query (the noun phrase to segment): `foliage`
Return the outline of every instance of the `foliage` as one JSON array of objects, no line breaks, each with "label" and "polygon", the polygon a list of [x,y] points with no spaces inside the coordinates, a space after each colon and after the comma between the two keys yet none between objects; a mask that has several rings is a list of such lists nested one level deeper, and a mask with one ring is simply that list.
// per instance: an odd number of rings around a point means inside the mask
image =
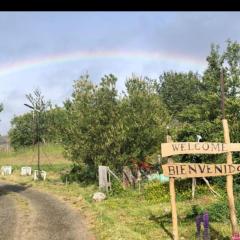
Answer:
[{"label": "foliage", "polygon": [[141,78],[133,76],[125,82],[127,91],[121,103],[123,126],[125,137],[123,144],[123,148],[122,152],[125,156],[124,164],[129,165],[131,160],[144,161],[148,157],[155,153],[160,154],[159,149],[160,143],[163,142],[167,125],[170,121],[170,117],[164,104],[159,97],[157,91],[156,84],[153,80],[146,78]]},{"label": "foliage", "polygon": [[198,96],[201,89],[200,75],[196,73],[191,72],[185,73],[179,73],[171,71],[170,72],[166,72],[161,75],[159,79],[158,90],[159,93],[171,114],[175,115],[178,119],[178,115],[185,109],[189,107],[189,105],[196,104],[198,101]]},{"label": "foliage", "polygon": [[[216,203],[213,204],[207,208],[207,212],[208,212],[210,217],[210,221],[221,222],[228,222],[229,220],[229,208],[227,203],[227,199],[223,200],[225,201],[220,201]],[[236,204],[236,209],[238,213],[239,211],[239,204]],[[221,208],[221,212],[220,210]]]},{"label": "foliage", "polygon": [[31,113],[26,113],[22,115],[16,116],[11,120],[11,128],[9,131],[10,142],[12,147],[16,150],[21,148],[25,146],[35,145],[38,141],[43,143],[50,142],[59,143],[59,136],[61,132],[61,126],[64,125],[64,111],[60,108],[56,106],[52,108],[50,101],[45,101],[43,96],[39,90],[35,90],[33,94],[26,95],[31,105],[27,105],[33,108]]},{"label": "foliage", "polygon": [[71,183],[75,182],[88,183],[88,184],[92,182],[95,178],[95,173],[89,170],[87,165],[86,164],[85,168],[82,168],[78,165],[74,164],[69,172],[62,172],[61,179],[63,182],[67,182]]},{"label": "foliage", "polygon": [[[189,219],[195,219],[196,216],[205,212],[208,212],[209,216],[210,223],[213,222],[229,223],[229,208],[227,203],[227,199],[224,198],[224,199],[218,201],[211,204],[207,206],[199,205],[193,205],[191,211],[192,212],[188,212],[186,218]],[[240,210],[240,205],[237,201],[236,204],[236,208],[238,217],[239,216]]]},{"label": "foliage", "polygon": [[169,189],[169,185],[167,184],[162,184],[158,181],[151,181],[144,186],[144,190],[143,194],[145,198],[147,201],[156,203],[161,202],[166,202],[170,201]]},{"label": "foliage", "polygon": [[34,144],[35,142],[35,135],[33,123],[32,114],[28,114],[30,113],[19,116],[15,116],[11,121],[11,126],[12,126],[9,132],[10,141],[11,145],[14,149],[18,149],[24,146],[29,146]]},{"label": "foliage", "polygon": [[[144,185],[144,189],[143,194],[146,200],[147,200],[152,203],[170,202],[169,188],[169,184],[165,183],[163,184],[156,180],[148,182]],[[192,183],[191,179],[187,179],[183,180],[175,181],[175,183],[176,197],[177,201],[182,201],[191,200],[192,198]],[[195,197],[199,198],[207,194],[209,194],[210,190],[209,189],[204,183],[200,182],[199,181],[196,188]]]},{"label": "foliage", "polygon": [[87,168],[96,173],[99,165],[106,165],[116,172],[120,172],[123,165],[129,164],[133,158],[142,161],[149,155],[157,151],[164,134],[164,128],[168,114],[160,100],[150,80],[133,77],[126,82],[127,92],[122,99],[118,94],[116,88],[116,77],[110,74],[102,78],[100,85],[94,85],[90,80],[88,75],[82,76],[73,86],[74,90],[72,95],[72,99],[65,102],[66,115],[67,117],[65,128],[62,132],[62,142],[65,148],[65,153],[67,157],[75,162],[82,168]]},{"label": "foliage", "polygon": [[119,111],[119,101],[117,98],[116,83],[116,79],[113,75],[105,76],[98,87],[92,84],[88,75],[81,77],[80,81],[75,81],[74,87],[74,91],[72,95],[72,100],[66,101],[64,105],[66,110],[67,123],[62,133],[62,139],[65,149],[65,153],[67,157],[75,162],[82,168],[88,168],[95,173],[99,165],[107,165],[111,168],[116,168],[121,165],[119,160],[120,154],[120,141],[122,137],[122,126],[120,122]]},{"label": "foliage", "polygon": [[128,190],[125,190],[120,182],[114,178],[111,181],[111,191],[109,193],[110,196],[126,196],[128,192]]},{"label": "foliage", "polygon": [[[196,141],[196,135],[202,135],[202,141],[223,142],[222,115],[221,104],[220,73],[223,68],[225,86],[224,90],[225,94],[225,115],[229,122],[230,130],[230,137],[232,142],[238,142],[240,129],[240,116],[239,112],[240,104],[239,92],[240,88],[240,80],[239,76],[240,68],[240,45],[236,42],[229,41],[227,43],[227,47],[224,51],[220,52],[220,46],[212,44],[210,53],[207,57],[208,66],[203,75],[195,74],[191,72],[185,74],[172,72],[164,73],[160,78],[158,85],[159,94],[168,108],[172,117],[172,121],[170,125],[170,132],[175,141]],[[202,162],[223,162],[223,156],[215,155],[203,155],[195,157],[195,161]],[[177,158],[180,161],[191,161],[194,159],[190,156],[181,156]],[[235,161],[238,162],[239,158],[234,153]]]}]

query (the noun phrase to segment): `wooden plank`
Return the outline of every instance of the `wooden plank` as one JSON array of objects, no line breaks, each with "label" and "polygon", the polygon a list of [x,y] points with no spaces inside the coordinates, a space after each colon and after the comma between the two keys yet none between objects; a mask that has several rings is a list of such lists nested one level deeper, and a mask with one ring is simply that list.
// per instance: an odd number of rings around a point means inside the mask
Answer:
[{"label": "wooden plank", "polygon": [[[226,185],[228,198],[228,202],[230,214],[230,218],[232,230],[232,235],[238,233],[238,224],[237,220],[235,204],[234,200],[233,189],[233,177],[232,175],[228,175]],[[224,140],[226,144],[228,144],[230,143],[230,139],[228,123],[226,119],[222,119],[223,128],[224,132]],[[227,164],[232,164],[232,154],[233,153],[229,152],[227,154]]]},{"label": "wooden plank", "polygon": [[231,175],[240,173],[240,164],[201,164],[195,163],[197,164],[181,163],[176,163],[174,164],[165,164],[162,166],[163,170],[163,174],[166,176],[173,177],[183,178],[204,177],[221,176]]},{"label": "wooden plank", "polygon": [[131,170],[128,166],[124,166],[123,169],[123,184],[125,188],[129,187],[134,185],[135,181],[135,177],[133,175]]},{"label": "wooden plank", "polygon": [[240,151],[240,143],[222,143],[202,142],[174,142],[170,143],[162,143],[161,146],[162,153],[162,157],[164,157],[183,154],[219,154],[229,152],[235,152]]}]

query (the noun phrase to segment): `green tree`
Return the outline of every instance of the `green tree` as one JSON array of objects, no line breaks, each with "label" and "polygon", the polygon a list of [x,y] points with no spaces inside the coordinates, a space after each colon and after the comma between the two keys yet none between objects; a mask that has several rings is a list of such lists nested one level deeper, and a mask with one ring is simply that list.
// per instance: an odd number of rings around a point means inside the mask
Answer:
[{"label": "green tree", "polygon": [[11,145],[14,149],[18,149],[25,146],[29,146],[34,144],[36,140],[35,138],[33,121],[33,117],[31,113],[29,113],[22,115],[18,116],[14,116],[14,117],[11,121],[11,129],[10,129],[8,134],[10,139],[10,143]]},{"label": "green tree", "polygon": [[121,119],[119,113],[119,101],[116,88],[116,77],[110,74],[102,78],[100,83],[98,86],[93,84],[90,80],[88,75],[81,76],[80,79],[74,82],[72,98],[65,102],[64,104],[66,111],[66,118],[67,120],[66,127],[63,131],[63,137],[62,141],[65,148],[65,153],[68,157],[79,165],[84,171],[89,173],[91,178],[95,178],[98,166],[99,165],[108,165],[114,170],[119,168],[119,162],[121,148],[122,128]]},{"label": "green tree", "polygon": [[179,113],[181,113],[185,109],[191,104],[195,104],[199,101],[198,96],[201,89],[200,76],[199,74],[191,72],[185,73],[179,73],[171,71],[170,72],[166,72],[161,75],[159,79],[158,90],[160,95],[167,107],[170,113],[177,117]]},{"label": "green tree", "polygon": [[35,144],[39,141],[44,143],[51,140],[49,128],[51,121],[51,114],[47,113],[47,110],[51,104],[50,105],[50,101],[45,101],[43,96],[39,90],[35,90],[32,94],[25,95],[29,101],[30,104],[25,104],[32,109],[31,113],[27,113],[19,116],[14,117],[11,122],[11,128],[9,131],[10,142],[13,147],[17,149],[21,147],[30,145]]},{"label": "green tree", "polygon": [[190,140],[195,140],[196,135],[195,128],[191,129],[192,123],[200,118],[200,113],[198,107],[200,101],[200,96],[202,89],[201,76],[197,73],[190,72],[186,73],[179,73],[171,71],[162,74],[159,79],[158,86],[158,92],[159,96],[167,107],[168,111],[171,116],[171,122],[169,125],[172,135],[174,139],[184,140],[188,140],[189,136],[195,138]]},{"label": "green tree", "polygon": [[221,100],[220,77],[221,72],[223,69],[225,88],[225,101],[226,117],[228,120],[230,125],[232,141],[238,141],[239,137],[239,131],[240,127],[239,123],[240,117],[239,111],[240,103],[239,93],[240,85],[239,73],[240,69],[239,67],[240,59],[240,47],[238,43],[229,41],[228,42],[227,48],[221,53],[218,45],[212,45],[210,54],[207,58],[208,66],[203,74],[200,94],[199,97],[199,101],[193,106],[194,112],[189,115],[183,112],[183,116],[186,117],[181,120],[188,120],[185,118],[190,116],[191,121],[189,121],[190,129],[196,129],[199,133],[203,135],[204,139],[210,141],[218,141],[222,142],[223,140],[222,121]]},{"label": "green tree", "polygon": [[180,119],[184,124],[184,129],[179,135],[179,139],[186,140],[196,140],[196,134],[200,134],[205,141],[221,141],[222,136],[221,113],[221,104],[220,80],[220,76],[222,60],[219,51],[219,46],[215,45],[212,45],[210,54],[207,58],[208,66],[203,75],[200,81],[200,87],[198,92],[196,95],[197,99],[180,113]]},{"label": "green tree", "polygon": [[[193,92],[195,81],[191,79],[188,84],[186,80],[182,80],[180,84],[176,77],[170,82],[171,88],[166,88],[166,82],[163,82],[160,88],[160,95],[168,105],[170,110],[175,115],[171,116],[173,120],[178,121],[177,129],[176,140],[181,141],[196,141],[196,135],[199,134],[203,137],[203,141],[223,142],[223,138],[221,102],[220,77],[221,72],[223,68],[225,87],[225,100],[226,118],[228,119],[231,132],[231,140],[235,142],[239,141],[240,119],[239,109],[240,105],[239,91],[240,87],[239,72],[240,48],[237,42],[228,41],[226,49],[220,53],[220,48],[218,45],[212,44],[210,53],[207,57],[208,66],[197,83],[198,87]],[[178,90],[176,90],[174,94],[163,92],[167,89],[171,89],[172,92],[175,89],[181,89],[181,93],[183,88],[188,90],[184,90],[184,94],[180,94],[175,98]],[[203,156],[202,154],[201,159],[213,161],[213,159],[221,161],[221,156]],[[180,105],[185,103],[186,101],[185,107],[181,109]],[[182,87],[179,88],[174,84],[175,82]],[[165,76],[164,81],[169,81]],[[178,105],[178,109],[174,107]]]},{"label": "green tree", "polygon": [[[28,113],[18,116],[14,116],[11,122],[11,127],[8,134],[9,134],[10,142],[14,149],[18,149],[22,147],[34,145],[37,143],[36,124],[36,116],[34,116],[34,112],[30,112],[32,113]],[[55,106],[56,107],[46,111],[44,119],[41,119],[41,125],[44,120],[44,129],[42,125],[40,130],[41,132],[40,136],[41,136],[40,142],[45,143],[61,143],[61,135],[64,123],[65,125],[64,118],[65,110],[62,108]]]},{"label": "green tree", "polygon": [[132,159],[139,161],[143,161],[155,153],[160,153],[160,145],[163,141],[166,133],[166,127],[170,120],[168,112],[163,102],[159,97],[157,90],[157,83],[151,79],[134,76],[126,81],[126,89],[127,91],[122,101],[122,115],[125,139],[122,152],[125,157],[125,164],[128,165]]}]

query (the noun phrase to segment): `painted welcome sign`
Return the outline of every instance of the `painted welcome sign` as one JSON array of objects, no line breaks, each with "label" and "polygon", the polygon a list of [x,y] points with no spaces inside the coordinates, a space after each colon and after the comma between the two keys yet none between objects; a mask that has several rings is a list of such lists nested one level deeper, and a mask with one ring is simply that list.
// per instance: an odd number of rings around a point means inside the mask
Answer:
[{"label": "painted welcome sign", "polygon": [[223,176],[227,175],[231,175],[240,173],[240,164],[191,164],[185,163],[187,164],[181,163],[177,163],[173,164],[165,164],[162,166],[163,170],[163,174],[166,176],[173,177],[185,178],[202,177]]},{"label": "painted welcome sign", "polygon": [[229,152],[236,152],[240,151],[240,143],[228,143],[230,144],[222,143],[202,142],[172,142],[170,143],[162,143],[161,146],[162,153],[162,157],[166,157],[175,155],[186,154],[219,154]]}]

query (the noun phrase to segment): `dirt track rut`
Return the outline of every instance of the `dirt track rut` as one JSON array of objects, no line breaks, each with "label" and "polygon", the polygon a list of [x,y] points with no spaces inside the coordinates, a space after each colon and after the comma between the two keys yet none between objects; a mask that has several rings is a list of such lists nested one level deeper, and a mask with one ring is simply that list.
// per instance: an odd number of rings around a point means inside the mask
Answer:
[{"label": "dirt track rut", "polygon": [[79,213],[49,194],[40,192],[20,185],[0,183],[0,239],[13,240],[65,240],[95,240],[94,236],[88,231]]}]

